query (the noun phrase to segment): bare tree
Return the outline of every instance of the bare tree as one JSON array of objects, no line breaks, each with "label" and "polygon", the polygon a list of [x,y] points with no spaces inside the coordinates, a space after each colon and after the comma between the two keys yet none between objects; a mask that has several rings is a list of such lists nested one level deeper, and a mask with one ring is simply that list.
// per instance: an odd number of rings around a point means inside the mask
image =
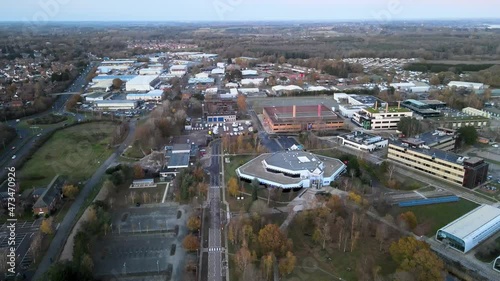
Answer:
[{"label": "bare tree", "polygon": [[383,245],[388,235],[388,228],[386,224],[382,222],[377,225],[376,234],[376,238],[380,243],[379,250],[382,251]]},{"label": "bare tree", "polygon": [[390,164],[387,169],[387,170],[389,177],[389,181],[391,181],[396,167],[394,166],[396,165]]},{"label": "bare tree", "polygon": [[132,191],[132,193],[131,191],[129,195],[132,205],[135,200],[137,196],[136,192],[135,191]]}]

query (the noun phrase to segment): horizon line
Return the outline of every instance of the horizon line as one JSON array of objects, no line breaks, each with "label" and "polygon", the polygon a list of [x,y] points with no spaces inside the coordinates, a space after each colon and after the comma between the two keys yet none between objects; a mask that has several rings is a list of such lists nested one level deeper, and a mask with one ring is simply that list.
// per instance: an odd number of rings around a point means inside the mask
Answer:
[{"label": "horizon line", "polygon": [[[373,22],[386,23],[408,21],[419,21],[423,22],[442,21],[499,21],[500,24],[500,17],[495,18],[491,17],[478,18],[469,18],[458,17],[454,18],[399,18],[388,20],[366,19],[288,19],[273,19],[265,20],[267,19],[249,20],[140,20],[136,19],[130,20],[88,20],[84,19],[80,20],[55,20],[41,21],[45,24],[56,23],[78,23],[82,22],[87,23],[208,23],[266,23],[273,22],[277,23],[284,22],[288,23],[293,22],[323,23],[336,22]],[[16,20],[0,20],[0,23],[20,23],[33,22],[28,19]]]}]

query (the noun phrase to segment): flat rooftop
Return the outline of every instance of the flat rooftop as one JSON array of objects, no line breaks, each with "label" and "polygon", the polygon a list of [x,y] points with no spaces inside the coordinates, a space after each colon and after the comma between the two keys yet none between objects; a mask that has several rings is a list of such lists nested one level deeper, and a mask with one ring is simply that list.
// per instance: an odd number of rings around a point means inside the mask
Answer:
[{"label": "flat rooftop", "polygon": [[343,138],[355,143],[369,145],[384,140],[382,137],[370,134],[365,133],[360,131],[355,131],[348,134],[340,135],[339,137]]},{"label": "flat rooftop", "polygon": [[413,151],[432,157],[434,157],[441,160],[458,164],[458,160],[463,157],[454,153],[442,151],[442,150],[430,148],[431,149],[423,148],[419,148],[418,145],[424,144],[422,141],[414,139],[406,139],[408,140],[403,140],[391,141],[390,144],[403,148],[406,148]]},{"label": "flat rooftop", "polygon": [[181,167],[185,167],[189,166],[190,154],[190,152],[186,152],[188,153],[177,153],[171,154],[171,155],[168,160],[167,168]]},{"label": "flat rooftop", "polygon": [[454,116],[436,117],[432,117],[428,118],[429,120],[440,121],[445,121],[449,122],[458,121],[477,121],[482,120],[487,121],[490,119],[489,118],[481,116],[474,116],[464,115],[460,116],[456,115],[458,116]]},{"label": "flat rooftop", "polygon": [[134,104],[138,103],[136,101],[128,100],[96,100],[98,101],[94,101],[94,103],[99,104]]},{"label": "flat rooftop", "polygon": [[288,170],[295,171],[307,170],[313,172],[317,169],[321,170],[319,166],[323,163],[314,155],[303,151],[287,151],[285,152],[281,152],[270,155],[265,160],[267,164]]},{"label": "flat rooftop", "polygon": [[373,96],[365,95],[349,95],[349,97],[365,105],[373,105],[379,100]]},{"label": "flat rooftop", "polygon": [[438,100],[421,100],[419,101],[427,105],[446,105],[446,103]]},{"label": "flat rooftop", "polygon": [[500,218],[500,209],[489,205],[482,205],[461,217],[450,223],[444,227],[440,229],[440,230],[455,236],[461,239],[465,239],[483,226],[491,221]]},{"label": "flat rooftop", "polygon": [[456,131],[455,130],[447,129],[438,129],[433,131],[432,131],[421,134],[415,137],[415,139],[423,141],[425,144],[431,146],[437,143],[448,141],[454,137],[456,133]]},{"label": "flat rooftop", "polygon": [[[388,107],[387,112],[389,113],[406,112],[410,112],[410,110],[406,108],[402,107],[398,108],[399,107]],[[386,107],[380,107],[377,109],[376,109],[372,107],[369,107],[364,109],[371,113],[385,113],[386,111]]]},{"label": "flat rooftop", "polygon": [[[330,176],[340,169],[341,169],[344,164],[338,159],[320,156],[305,152],[295,151],[287,151],[285,152],[280,152],[272,154],[263,154],[246,163],[239,168],[242,173],[248,175],[262,179],[286,185],[299,183],[303,180],[300,178],[293,178],[280,173],[276,173],[267,171],[262,163],[264,161],[271,165],[281,167],[284,169],[294,169],[303,170],[300,168],[311,169],[315,169],[322,162],[324,165],[323,171],[324,175]],[[309,163],[298,163],[297,159],[293,155],[300,157],[301,156],[307,157],[311,162]],[[288,160],[293,160],[294,162],[290,163],[282,162]],[[316,158],[312,164],[312,158]]]},{"label": "flat rooftop", "polygon": [[332,109],[322,104],[320,104],[318,110],[318,105],[313,105],[295,106],[295,117],[293,116],[294,106],[268,107],[264,107],[263,110],[267,112],[268,116],[275,122],[281,122],[300,121],[304,122],[309,121],[314,121],[320,119],[326,120],[341,119]]}]

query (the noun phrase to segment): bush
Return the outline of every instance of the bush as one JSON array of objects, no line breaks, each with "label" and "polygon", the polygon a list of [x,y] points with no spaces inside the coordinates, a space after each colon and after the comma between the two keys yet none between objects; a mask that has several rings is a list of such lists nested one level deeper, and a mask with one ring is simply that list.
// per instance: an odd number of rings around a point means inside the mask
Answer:
[{"label": "bush", "polygon": [[54,124],[59,123],[68,119],[66,116],[62,115],[49,114],[49,115],[28,120],[27,123],[30,125],[35,125],[33,124],[41,125],[50,124]]}]

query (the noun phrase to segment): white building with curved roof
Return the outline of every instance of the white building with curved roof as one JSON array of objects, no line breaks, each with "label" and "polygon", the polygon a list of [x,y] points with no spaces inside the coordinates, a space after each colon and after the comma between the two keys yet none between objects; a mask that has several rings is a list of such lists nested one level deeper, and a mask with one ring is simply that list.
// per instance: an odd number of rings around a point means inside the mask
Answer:
[{"label": "white building with curved roof", "polygon": [[296,188],[314,188],[319,189],[324,186],[328,185],[339,177],[346,169],[346,165],[338,159],[321,156],[302,151],[285,151],[269,154],[263,154],[257,157],[238,168],[236,172],[240,179],[250,182],[256,179],[262,184],[272,187],[287,189]]},{"label": "white building with curved roof", "polygon": [[500,209],[489,205],[482,205],[440,229],[436,232],[436,239],[441,242],[446,242],[451,247],[461,252],[466,253],[488,238],[496,233],[500,230]]}]

